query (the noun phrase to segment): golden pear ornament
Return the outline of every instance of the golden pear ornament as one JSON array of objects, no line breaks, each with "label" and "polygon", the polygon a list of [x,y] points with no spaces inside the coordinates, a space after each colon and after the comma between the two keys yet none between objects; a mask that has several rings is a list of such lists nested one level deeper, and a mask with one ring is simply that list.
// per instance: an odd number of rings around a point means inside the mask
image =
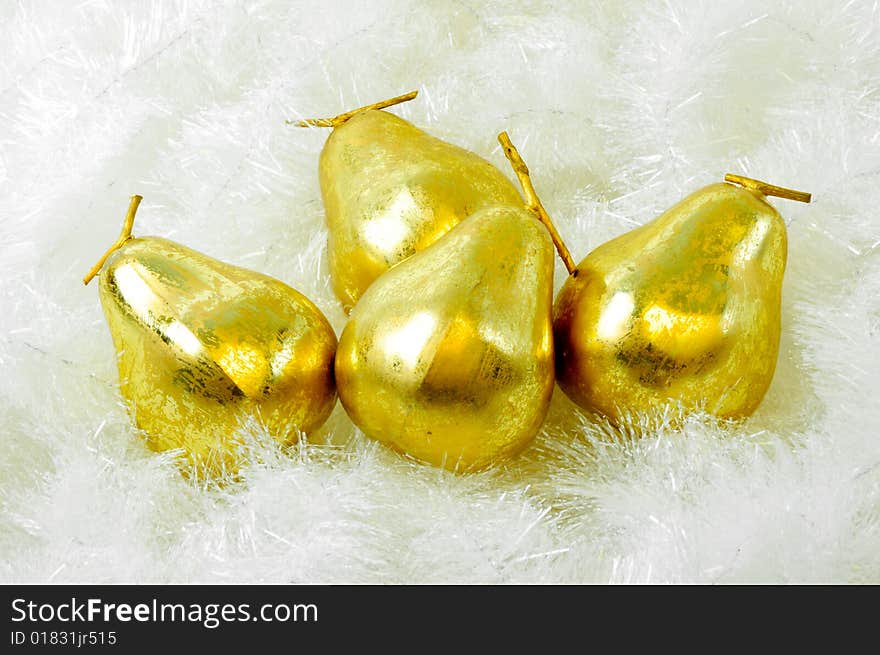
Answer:
[{"label": "golden pear ornament", "polygon": [[744,418],[755,411],[769,387],[776,365],[780,335],[781,290],[787,255],[786,223],[765,197],[771,195],[809,202],[808,194],[729,174],[724,182],[699,189],[654,220],[596,248],[577,267],[561,289],[554,306],[554,336],[557,352],[557,380],[567,395],[580,406],[618,420],[627,415],[656,412],[669,403],[687,410],[702,409],[722,418]]},{"label": "golden pear ornament", "polygon": [[485,207],[466,218],[437,241],[396,265],[374,282],[359,301],[341,336],[336,358],[336,375],[340,400],[354,423],[368,436],[420,460],[461,472],[480,469],[514,456],[534,438],[546,416],[554,384],[554,356],[551,321],[554,257],[552,240],[537,208],[518,199],[516,203]]},{"label": "golden pear ornament", "polygon": [[152,450],[183,449],[195,474],[215,475],[236,470],[241,460],[239,430],[247,417],[255,417],[283,444],[318,428],[328,417],[337,399],[332,368],[337,341],[333,329],[318,308],[302,294],[274,278],[227,264],[169,240],[153,237],[133,238],[130,233],[141,196],[133,196],[121,236],[84,279],[86,285],[100,271],[100,298],[117,353],[121,390],[136,425],[143,431]]},{"label": "golden pear ornament", "polygon": [[415,98],[418,92],[410,93],[345,113],[334,118],[299,121],[298,125],[334,128],[320,154],[319,177],[329,233],[328,258],[332,285],[346,312],[350,311],[373,281],[394,265],[430,245],[468,216],[486,207],[519,203],[519,195],[508,179],[490,163],[473,153],[431,136],[405,120],[381,109]]}]

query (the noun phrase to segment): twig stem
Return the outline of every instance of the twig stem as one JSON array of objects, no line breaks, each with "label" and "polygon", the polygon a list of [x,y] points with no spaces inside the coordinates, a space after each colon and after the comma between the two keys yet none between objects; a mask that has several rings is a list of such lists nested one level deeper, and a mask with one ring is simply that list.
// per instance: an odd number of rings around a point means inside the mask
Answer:
[{"label": "twig stem", "polygon": [[504,150],[505,155],[511,164],[524,192],[527,207],[531,210],[546,227],[559,254],[569,273],[574,274],[577,267],[568,249],[564,243],[555,226],[539,199],[536,193],[530,177],[529,169],[522,158],[506,132],[501,132],[497,137]]},{"label": "twig stem", "polygon": [[121,232],[117,239],[83,278],[83,284],[88,285],[93,278],[97,275],[107,259],[110,255],[125,244],[128,240],[132,238],[132,230],[135,217],[139,205],[142,199],[141,195],[132,195],[129,206]]},{"label": "twig stem", "polygon": [[341,125],[356,115],[363,112],[371,110],[379,110],[405,102],[414,99],[418,94],[417,90],[402,95],[349,111],[338,115],[332,118],[307,119],[296,121],[287,120],[287,124],[293,124],[299,127],[328,127],[335,128]]},{"label": "twig stem", "polygon": [[798,191],[774,185],[758,180],[730,173],[727,173],[723,179],[727,182],[734,183],[749,189],[757,191],[767,196],[773,196],[797,201],[807,203],[811,203],[811,194],[807,192]]}]

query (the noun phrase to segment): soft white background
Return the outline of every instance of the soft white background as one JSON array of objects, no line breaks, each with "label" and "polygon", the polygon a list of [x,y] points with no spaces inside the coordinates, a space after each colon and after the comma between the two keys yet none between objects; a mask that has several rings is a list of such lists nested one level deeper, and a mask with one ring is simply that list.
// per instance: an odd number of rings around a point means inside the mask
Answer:
[{"label": "soft white background", "polygon": [[[584,582],[880,581],[880,10],[876,2],[424,2],[50,2],[1,0],[0,11],[0,577],[1,581]],[[345,319],[328,286],[316,161],[327,132],[286,127],[285,118],[328,115],[417,88],[420,98],[395,110],[433,134],[476,151],[507,170],[494,135],[506,128],[532,169],[537,188],[578,261],[598,244],[652,218],[684,195],[733,171],[813,192],[813,205],[774,201],[789,224],[790,252],[784,292],[783,338],[776,378],[759,412],[744,424],[723,427],[695,416],[678,429],[658,428],[639,441],[582,418],[557,390],[547,425],[533,448],[509,467],[481,475],[457,476],[411,463],[359,437],[338,406],[322,435],[337,444],[278,450],[257,441],[254,465],[239,485],[200,489],[179,476],[169,459],[149,452],[131,427],[117,390],[114,354],[94,285],[84,289],[80,277],[117,235],[130,193],[144,194],[135,234],[166,236],[226,261],[275,275],[313,298],[340,332]]]}]

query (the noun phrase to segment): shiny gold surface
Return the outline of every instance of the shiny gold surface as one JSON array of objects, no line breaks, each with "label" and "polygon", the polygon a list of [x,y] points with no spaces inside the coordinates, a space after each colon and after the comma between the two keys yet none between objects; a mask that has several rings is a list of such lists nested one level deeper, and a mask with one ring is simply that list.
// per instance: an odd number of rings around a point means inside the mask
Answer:
[{"label": "shiny gold surface", "polygon": [[394,267],[373,283],[356,307],[341,336],[336,359],[336,373],[341,401],[352,420],[369,436],[424,461],[461,471],[481,468],[516,454],[535,436],[546,414],[554,383],[551,326],[553,246],[546,229],[520,202],[518,207],[492,207],[473,214],[437,242]]},{"label": "shiny gold surface", "polygon": [[294,441],[299,429],[307,433],[319,427],[330,414],[336,399],[332,368],[337,338],[324,316],[306,297],[274,278],[226,264],[168,240],[148,237],[128,239],[109,256],[100,276],[100,297],[117,352],[121,389],[137,426],[145,432],[149,447],[158,451],[183,447],[198,473],[216,474],[224,470],[235,470],[239,458],[235,433],[244,418],[255,415],[281,442]]},{"label": "shiny gold surface", "polygon": [[787,251],[785,222],[759,191],[716,183],[693,193],[655,220],[596,248],[578,267],[577,274],[568,278],[555,303],[554,331],[557,353],[557,380],[568,396],[581,406],[618,419],[624,412],[643,413],[657,409],[667,402],[681,402],[685,408],[701,407],[721,417],[742,417],[751,414],[762,400],[774,373],[779,343],[781,289]]},{"label": "shiny gold surface", "polygon": [[330,272],[334,290],[348,312],[373,281],[392,266],[430,245],[466,217],[486,207],[502,204],[521,206],[522,201],[510,181],[494,166],[475,154],[432,137],[401,118],[383,111],[369,109],[341,115],[346,117],[331,133],[320,155],[319,176],[329,230],[328,252]]}]

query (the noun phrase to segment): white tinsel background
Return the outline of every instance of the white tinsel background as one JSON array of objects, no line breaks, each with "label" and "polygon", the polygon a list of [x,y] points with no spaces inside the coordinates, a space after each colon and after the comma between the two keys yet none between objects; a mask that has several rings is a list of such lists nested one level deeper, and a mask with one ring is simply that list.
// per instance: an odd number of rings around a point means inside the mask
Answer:
[{"label": "white tinsel background", "polygon": [[[878,582],[880,575],[880,11],[876,2],[778,1],[463,2],[454,0],[369,2],[53,2],[4,0],[0,10],[0,581],[15,582]],[[361,437],[339,406],[314,442],[280,450],[254,429],[253,463],[236,484],[200,486],[181,477],[169,456],[151,453],[131,425],[118,390],[114,351],[94,285],[83,287],[81,277],[117,235],[131,193],[144,194],[134,233],[168,237],[219,259],[276,276],[311,297],[340,332],[346,320],[329,287],[317,162],[327,131],[286,126],[284,119],[331,115],[413,89],[421,95],[393,110],[436,136],[476,151],[510,174],[494,136],[506,128],[531,168],[537,189],[578,261],[598,244],[653,218],[679,199],[730,171],[813,192],[812,205],[774,200],[789,225],[789,263],[784,288],[782,341],[776,377],[759,411],[744,423],[725,425],[697,415],[677,424],[617,430],[583,417],[557,388],[547,423],[532,447],[508,466],[477,475],[458,475],[410,462]],[[557,262],[557,290],[565,276]]]}]

